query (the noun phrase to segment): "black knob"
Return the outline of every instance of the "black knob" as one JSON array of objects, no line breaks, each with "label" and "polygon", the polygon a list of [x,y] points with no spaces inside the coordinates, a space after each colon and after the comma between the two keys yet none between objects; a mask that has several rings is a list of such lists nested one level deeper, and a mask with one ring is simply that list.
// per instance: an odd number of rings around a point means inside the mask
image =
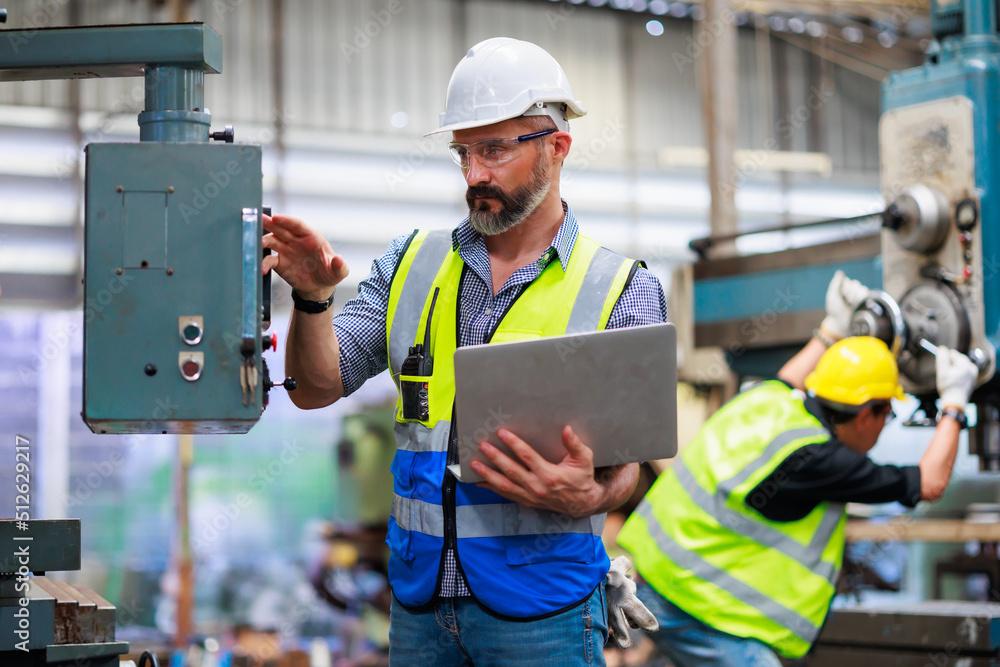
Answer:
[{"label": "black knob", "polygon": [[967,232],[971,232],[975,227],[978,221],[978,208],[975,200],[969,198],[965,198],[956,204],[955,211],[955,222],[956,226],[960,231]]},{"label": "black knob", "polygon": [[216,141],[223,141],[226,143],[233,143],[235,138],[234,127],[231,125],[226,125],[224,130],[211,133],[210,138]]},{"label": "black knob", "polygon": [[882,215],[882,226],[891,230],[897,230],[902,226],[905,221],[905,217],[895,204],[890,204],[885,210]]},{"label": "black knob", "polygon": [[7,19],[7,10],[5,9],[0,9],[0,23],[6,23]]},{"label": "black knob", "polygon": [[144,367],[144,371],[146,375],[152,377],[157,373],[157,367],[153,364],[148,364]]},{"label": "black knob", "polygon": [[293,378],[289,377],[280,383],[273,383],[268,376],[264,382],[265,390],[268,391],[275,387],[282,387],[289,391],[295,390],[297,387],[297,381]]}]

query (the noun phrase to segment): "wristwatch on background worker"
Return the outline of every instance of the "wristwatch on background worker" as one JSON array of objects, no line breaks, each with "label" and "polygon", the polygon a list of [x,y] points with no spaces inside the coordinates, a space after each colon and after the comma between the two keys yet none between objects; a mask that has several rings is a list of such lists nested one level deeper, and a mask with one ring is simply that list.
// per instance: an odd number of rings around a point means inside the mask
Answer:
[{"label": "wristwatch on background worker", "polygon": [[950,417],[959,423],[960,428],[965,429],[968,425],[968,419],[964,411],[957,407],[949,405],[943,408],[939,413],[937,422],[940,422],[941,418],[946,417]]}]

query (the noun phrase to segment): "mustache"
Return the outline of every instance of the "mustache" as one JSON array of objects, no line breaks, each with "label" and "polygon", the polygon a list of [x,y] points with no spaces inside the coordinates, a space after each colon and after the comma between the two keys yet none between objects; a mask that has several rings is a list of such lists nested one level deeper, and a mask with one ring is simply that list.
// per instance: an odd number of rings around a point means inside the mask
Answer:
[{"label": "mustache", "polygon": [[470,209],[473,207],[475,198],[491,198],[499,201],[505,209],[512,203],[512,199],[502,190],[496,186],[484,185],[477,185],[467,187],[466,200]]}]

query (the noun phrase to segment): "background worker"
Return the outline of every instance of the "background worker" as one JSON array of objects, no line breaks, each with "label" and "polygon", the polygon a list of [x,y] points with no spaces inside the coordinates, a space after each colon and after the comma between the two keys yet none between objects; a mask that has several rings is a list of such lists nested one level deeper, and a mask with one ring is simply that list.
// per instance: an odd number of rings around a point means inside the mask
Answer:
[{"label": "background worker", "polygon": [[845,547],[845,502],[878,503],[897,501],[907,506],[940,497],[949,481],[967,403],[979,372],[973,362],[959,352],[939,347],[936,370],[942,410],[937,428],[918,466],[877,465],[866,456],[892,414],[890,399],[903,397],[895,360],[883,341],[868,337],[845,338],[853,309],[869,290],[838,272],[827,290],[827,316],[814,338],[779,371],[778,377],[738,395],[713,415],[671,469],[663,473],[622,529],[617,541],[631,553],[642,578],[637,595],[657,618],[660,628],[650,636],[678,667],[697,665],[781,665],[775,652],[789,659],[805,655],[818,635],[833,597]]},{"label": "background worker", "polygon": [[610,565],[600,540],[603,513],[627,499],[636,482],[637,464],[618,466],[596,476],[591,451],[567,426],[562,438],[569,454],[558,464],[547,463],[513,433],[498,434],[521,460],[506,457],[490,446],[482,450],[504,473],[485,485],[461,484],[445,469],[458,458],[451,420],[455,390],[452,357],[456,346],[565,334],[572,313],[586,320],[583,331],[664,322],[667,304],[658,280],[635,262],[610,252],[579,233],[575,215],[559,194],[560,171],[572,144],[568,120],[585,115],[557,62],[538,45],[500,37],[475,45],[455,68],[438,132],[453,132],[450,152],[466,178],[469,216],[452,231],[416,232],[396,238],[334,322],[325,312],[348,269],[323,236],[295,217],[265,217],[265,245],[277,253],[264,261],[263,270],[274,268],[292,286],[295,305],[286,350],[286,371],[299,381],[292,402],[305,409],[327,406],[389,367],[400,391],[395,420],[394,496],[387,541],[391,549],[389,576],[394,595],[391,611],[390,658],[397,665],[550,665],[603,664],[602,648],[608,634],[603,584]]}]

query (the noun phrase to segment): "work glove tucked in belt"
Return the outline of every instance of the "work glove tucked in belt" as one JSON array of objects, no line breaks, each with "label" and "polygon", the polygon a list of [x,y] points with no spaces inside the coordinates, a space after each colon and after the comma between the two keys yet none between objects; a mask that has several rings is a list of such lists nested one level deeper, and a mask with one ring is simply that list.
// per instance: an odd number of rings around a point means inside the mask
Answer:
[{"label": "work glove tucked in belt", "polygon": [[614,633],[610,637],[619,648],[628,650],[632,645],[629,626],[652,632],[658,629],[658,623],[655,617],[636,596],[636,583],[627,573],[633,567],[627,556],[619,556],[612,560],[606,579],[606,596],[608,607],[609,624]]}]

